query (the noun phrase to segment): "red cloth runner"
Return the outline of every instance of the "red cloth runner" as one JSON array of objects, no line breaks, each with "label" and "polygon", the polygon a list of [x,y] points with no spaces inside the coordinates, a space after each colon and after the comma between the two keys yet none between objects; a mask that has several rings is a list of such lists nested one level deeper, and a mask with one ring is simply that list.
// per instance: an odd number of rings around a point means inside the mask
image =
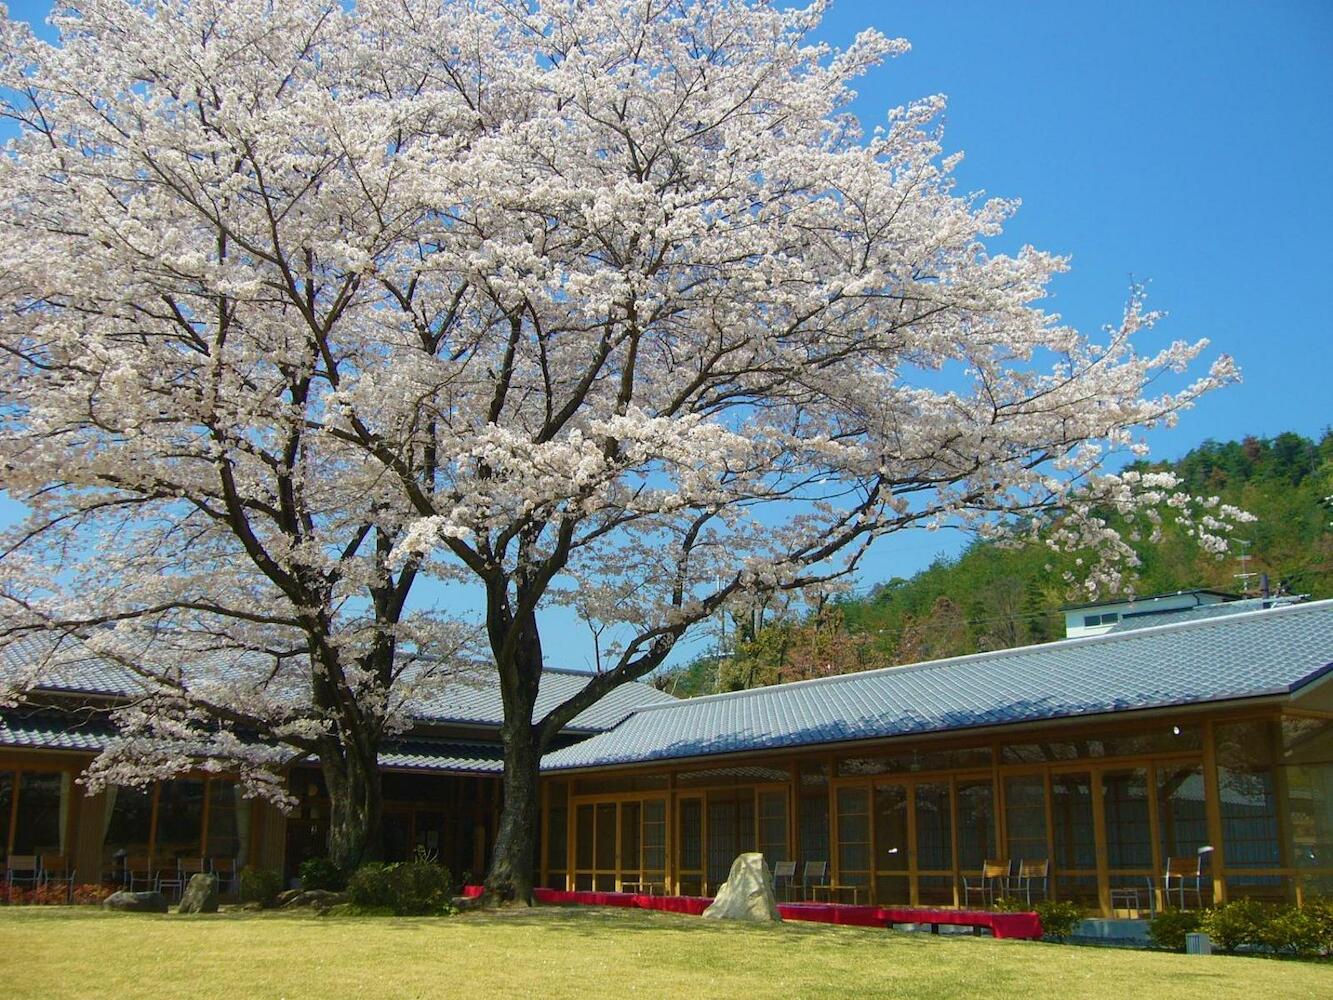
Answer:
[{"label": "red cloth runner", "polygon": [[[1041,937],[1042,931],[1039,916],[1034,912],[1005,912],[819,903],[780,903],[777,908],[784,920],[802,920],[842,925],[878,927],[894,924],[946,924],[989,927],[996,938],[1036,939]],[[555,905],[593,905],[631,908],[700,915],[713,900],[705,897],[665,896],[601,891],[573,891],[538,888],[533,891],[536,902]],[[482,885],[463,886],[462,896],[474,899],[482,893]]]}]

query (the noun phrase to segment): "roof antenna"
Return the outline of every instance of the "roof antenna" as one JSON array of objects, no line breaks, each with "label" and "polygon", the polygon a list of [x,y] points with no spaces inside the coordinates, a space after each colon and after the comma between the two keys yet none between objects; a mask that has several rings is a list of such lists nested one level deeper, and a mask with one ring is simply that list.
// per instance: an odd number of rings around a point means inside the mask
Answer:
[{"label": "roof antenna", "polygon": [[1249,554],[1249,547],[1253,541],[1242,539],[1234,539],[1241,547],[1239,558],[1241,565],[1241,572],[1234,574],[1235,578],[1241,581],[1242,597],[1248,597],[1250,593],[1250,580],[1260,574],[1248,570]]}]

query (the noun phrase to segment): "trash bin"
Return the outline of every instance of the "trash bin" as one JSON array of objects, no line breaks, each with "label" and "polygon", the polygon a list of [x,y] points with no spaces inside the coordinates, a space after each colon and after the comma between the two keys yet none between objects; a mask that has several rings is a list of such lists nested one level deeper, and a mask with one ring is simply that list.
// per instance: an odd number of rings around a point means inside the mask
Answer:
[{"label": "trash bin", "polygon": [[1207,933],[1198,932],[1196,933],[1188,933],[1185,937],[1185,952],[1188,954],[1196,954],[1207,955],[1211,954],[1211,943]]}]

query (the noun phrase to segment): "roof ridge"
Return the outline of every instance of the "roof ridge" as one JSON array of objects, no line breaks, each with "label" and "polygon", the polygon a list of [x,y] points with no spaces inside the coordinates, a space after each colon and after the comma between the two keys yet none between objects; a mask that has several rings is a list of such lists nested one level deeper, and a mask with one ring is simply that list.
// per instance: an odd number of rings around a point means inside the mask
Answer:
[{"label": "roof ridge", "polygon": [[1051,642],[999,649],[916,663],[789,682],[757,688],[679,699],[672,703],[653,703],[634,708],[610,733],[634,715],[642,712],[671,709],[708,702],[743,699],[782,690],[820,685],[832,685],[853,682],[860,678],[907,672],[921,672],[1008,656],[1036,650],[1042,651],[1141,639],[1168,632],[1212,627],[1260,616],[1282,616],[1318,610],[1333,610],[1333,598],[1240,612],[1203,619],[1154,625],[1123,632],[1110,632],[1092,636],[1071,637]]}]

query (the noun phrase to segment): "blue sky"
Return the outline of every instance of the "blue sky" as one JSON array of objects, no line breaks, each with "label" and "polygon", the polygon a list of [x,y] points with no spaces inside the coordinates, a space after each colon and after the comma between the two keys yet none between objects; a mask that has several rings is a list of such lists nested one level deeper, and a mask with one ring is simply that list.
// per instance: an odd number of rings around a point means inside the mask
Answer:
[{"label": "blue sky", "polygon": [[[931,4],[868,0],[839,0],[820,34],[841,45],[867,25],[909,40],[914,49],[863,80],[855,110],[870,127],[892,106],[932,93],[947,94],[946,147],[967,153],[958,175],[962,188],[1023,200],[1023,207],[997,246],[1008,250],[1025,243],[1072,256],[1072,272],[1057,279],[1049,305],[1085,331],[1117,320],[1131,280],[1148,282],[1151,305],[1170,313],[1157,332],[1165,339],[1206,337],[1239,360],[1245,381],[1206,400],[1171,431],[1151,435],[1154,457],[1174,458],[1202,441],[1293,430],[1314,436],[1332,422],[1330,378],[1333,374],[1333,58],[1333,4],[1323,0],[1200,0],[1088,2],[965,0]],[[957,538],[919,533],[884,542],[868,561],[860,583],[909,574],[960,543]],[[557,615],[547,624],[546,646],[571,668],[587,665],[588,647],[582,627]],[[10,2],[11,15],[40,21],[48,3]]]}]

